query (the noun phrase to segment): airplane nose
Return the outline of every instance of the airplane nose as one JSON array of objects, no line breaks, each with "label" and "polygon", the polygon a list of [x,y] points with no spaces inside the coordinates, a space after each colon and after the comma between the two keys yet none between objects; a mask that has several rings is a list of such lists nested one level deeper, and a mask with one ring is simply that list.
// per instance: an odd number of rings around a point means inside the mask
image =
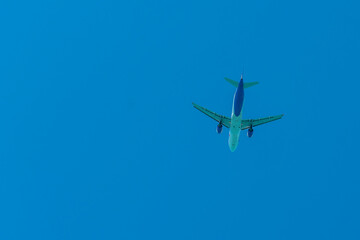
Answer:
[{"label": "airplane nose", "polygon": [[236,147],[236,145],[234,144],[229,144],[230,151],[233,152],[235,151]]}]

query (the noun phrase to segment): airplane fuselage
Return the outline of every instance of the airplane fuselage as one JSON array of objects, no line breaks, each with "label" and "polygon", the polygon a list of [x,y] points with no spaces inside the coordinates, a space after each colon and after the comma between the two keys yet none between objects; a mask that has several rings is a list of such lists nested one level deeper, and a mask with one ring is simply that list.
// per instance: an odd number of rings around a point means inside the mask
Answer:
[{"label": "airplane fuselage", "polygon": [[242,110],[244,99],[244,90],[243,81],[242,77],[240,81],[234,96],[232,110],[231,121],[229,131],[229,140],[228,140],[230,151],[234,152],[237,147],[239,139],[241,129],[242,115]]}]

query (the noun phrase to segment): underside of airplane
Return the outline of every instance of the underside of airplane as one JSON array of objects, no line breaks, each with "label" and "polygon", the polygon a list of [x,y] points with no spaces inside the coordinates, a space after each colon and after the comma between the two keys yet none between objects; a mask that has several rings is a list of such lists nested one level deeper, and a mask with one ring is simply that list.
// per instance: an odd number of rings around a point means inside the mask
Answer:
[{"label": "underside of airplane", "polygon": [[221,134],[222,130],[222,126],[229,128],[229,146],[232,153],[237,148],[240,132],[242,130],[248,130],[247,135],[248,137],[252,137],[253,133],[253,128],[257,126],[281,119],[285,114],[256,119],[242,119],[242,110],[244,98],[244,89],[258,84],[258,82],[254,82],[244,83],[242,76],[240,82],[235,81],[228,78],[225,78],[226,81],[237,88],[237,89],[234,95],[233,105],[231,118],[218,114],[207,109],[199,105],[192,103],[194,107],[200,111],[213,119],[218,122],[216,129],[217,133]]}]

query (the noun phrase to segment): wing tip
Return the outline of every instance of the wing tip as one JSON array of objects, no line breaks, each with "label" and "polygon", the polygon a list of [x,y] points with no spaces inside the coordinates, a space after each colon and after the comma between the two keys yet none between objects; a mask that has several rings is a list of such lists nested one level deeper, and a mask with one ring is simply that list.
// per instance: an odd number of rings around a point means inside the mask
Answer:
[{"label": "wing tip", "polygon": [[192,103],[193,107],[199,110],[203,108],[204,107],[202,107],[199,105],[193,102]]}]

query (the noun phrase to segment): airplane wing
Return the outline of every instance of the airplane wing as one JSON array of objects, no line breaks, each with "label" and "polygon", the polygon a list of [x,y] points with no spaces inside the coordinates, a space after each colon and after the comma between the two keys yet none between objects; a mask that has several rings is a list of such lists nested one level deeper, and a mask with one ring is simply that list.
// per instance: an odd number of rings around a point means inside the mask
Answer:
[{"label": "airplane wing", "polygon": [[231,119],[225,116],[223,116],[219,114],[213,112],[209,110],[194,103],[192,103],[194,107],[208,116],[220,123],[220,121],[222,125],[228,128],[230,127],[230,123]]},{"label": "airplane wing", "polygon": [[242,124],[241,128],[242,130],[249,129],[251,125],[253,127],[270,122],[281,119],[284,115],[285,114],[280,114],[282,115],[273,116],[264,118],[254,119],[246,120],[242,120]]}]

